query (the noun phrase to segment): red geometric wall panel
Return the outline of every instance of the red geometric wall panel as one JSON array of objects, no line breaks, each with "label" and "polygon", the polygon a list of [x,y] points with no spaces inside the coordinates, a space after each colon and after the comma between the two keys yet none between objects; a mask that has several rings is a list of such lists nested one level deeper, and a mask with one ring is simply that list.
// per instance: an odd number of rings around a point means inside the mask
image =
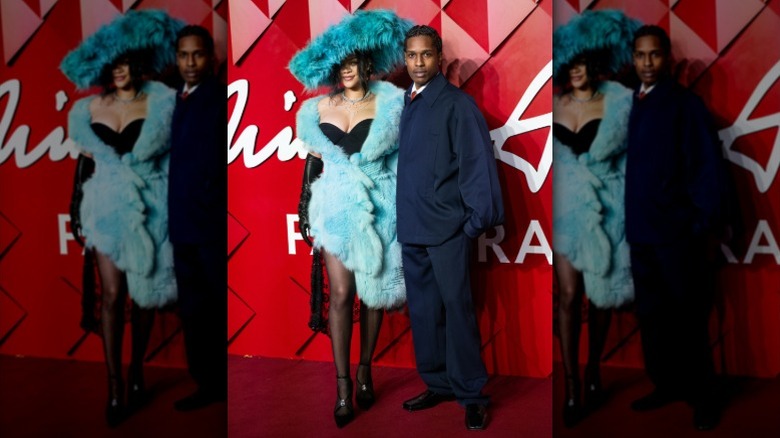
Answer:
[{"label": "red geometric wall panel", "polygon": [[[229,259],[229,285],[236,297],[230,300],[229,319],[236,332],[228,351],[232,353],[332,361],[331,345],[326,334],[315,334],[307,327],[311,252],[298,233],[296,213],[305,153],[294,131],[295,113],[304,99],[311,97],[285,68],[291,57],[311,39],[355,9],[392,8],[402,17],[438,28],[444,41],[444,70],[448,78],[474,97],[486,118],[494,141],[507,216],[505,225],[487,233],[477,242],[473,265],[475,301],[483,342],[483,356],[491,373],[536,376],[548,376],[552,370],[551,283],[550,227],[551,193],[548,175],[551,164],[550,134],[551,116],[550,58],[552,18],[549,10],[530,0],[500,1],[369,0],[365,1],[330,0],[322,1],[291,0],[274,2],[231,0],[230,42],[229,211],[234,220],[229,227],[244,229],[246,237]],[[407,313],[399,312],[386,316],[376,353],[377,363],[409,367],[415,366]],[[402,88],[411,84],[403,68],[390,79]],[[357,332],[353,337],[352,360],[357,361]]]},{"label": "red geometric wall panel", "polygon": [[[776,178],[780,159],[780,47],[777,43],[777,30],[780,26],[780,7],[777,1],[679,0],[670,2],[658,0],[596,0],[578,7],[576,1],[556,0],[554,4],[556,27],[584,10],[618,8],[647,24],[656,24],[668,30],[672,41],[675,75],[701,97],[715,118],[723,148],[739,199],[739,214],[741,221],[732,244],[721,248],[726,265],[719,271],[715,306],[711,328],[716,364],[729,374],[772,377],[780,373],[780,282],[780,250],[777,243],[780,232],[780,188]],[[636,331],[636,321],[630,312],[620,313],[611,332],[606,353],[611,363],[641,367],[642,361],[639,337]]]}]

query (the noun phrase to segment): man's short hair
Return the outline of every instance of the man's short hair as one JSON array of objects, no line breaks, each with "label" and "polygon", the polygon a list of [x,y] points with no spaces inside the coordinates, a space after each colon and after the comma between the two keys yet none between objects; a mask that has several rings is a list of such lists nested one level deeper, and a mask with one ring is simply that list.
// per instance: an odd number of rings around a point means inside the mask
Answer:
[{"label": "man's short hair", "polygon": [[663,28],[655,25],[644,25],[635,32],[633,42],[633,46],[635,49],[637,40],[641,37],[648,36],[656,36],[659,40],[662,49],[666,55],[671,55],[671,42],[669,36]]},{"label": "man's short hair", "polygon": [[441,55],[442,51],[442,40],[440,36],[437,31],[433,28],[429,26],[425,25],[415,25],[407,32],[405,37],[404,46],[405,48],[407,42],[410,38],[422,36],[426,36],[430,37],[434,46]]},{"label": "man's short hair", "polygon": [[195,36],[200,37],[203,43],[205,49],[210,55],[214,55],[214,42],[212,37],[208,30],[201,26],[197,25],[187,25],[180,30],[177,35],[177,48],[181,39],[188,36]]}]

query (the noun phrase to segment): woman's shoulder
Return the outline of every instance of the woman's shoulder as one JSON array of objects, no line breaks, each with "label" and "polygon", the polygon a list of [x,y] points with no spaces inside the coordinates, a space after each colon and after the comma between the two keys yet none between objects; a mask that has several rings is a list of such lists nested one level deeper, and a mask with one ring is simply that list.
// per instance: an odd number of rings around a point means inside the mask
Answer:
[{"label": "woman's shoulder", "polygon": [[92,113],[97,110],[106,106],[108,102],[108,96],[101,94],[96,94],[94,95],[86,96],[78,101],[77,104],[86,105]]},{"label": "woman's shoulder", "polygon": [[333,97],[327,94],[323,95],[316,96],[310,99],[315,105],[316,103],[317,110],[321,112],[328,109],[331,105]]}]

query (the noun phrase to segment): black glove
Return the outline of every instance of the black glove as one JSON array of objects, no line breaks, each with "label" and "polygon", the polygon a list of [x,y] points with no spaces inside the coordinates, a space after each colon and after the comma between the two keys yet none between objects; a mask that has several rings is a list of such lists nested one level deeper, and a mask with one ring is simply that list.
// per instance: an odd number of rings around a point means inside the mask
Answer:
[{"label": "black glove", "polygon": [[83,197],[82,185],[94,172],[95,163],[92,159],[84,155],[79,155],[74,176],[73,189],[70,205],[70,218],[71,232],[79,245],[83,246],[84,244],[81,233],[81,227],[80,208]]},{"label": "black glove", "polygon": [[299,225],[300,231],[303,239],[309,246],[313,246],[309,236],[310,224],[308,214],[309,203],[311,198],[311,185],[319,176],[322,172],[323,168],[323,163],[321,159],[309,154],[306,159],[299,205],[298,204]]}]

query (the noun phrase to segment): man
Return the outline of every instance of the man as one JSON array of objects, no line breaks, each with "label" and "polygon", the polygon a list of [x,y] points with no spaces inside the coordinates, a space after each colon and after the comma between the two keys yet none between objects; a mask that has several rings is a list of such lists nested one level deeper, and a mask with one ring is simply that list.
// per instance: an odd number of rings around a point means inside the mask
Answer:
[{"label": "man", "polygon": [[404,410],[414,411],[430,408],[443,401],[456,399],[466,407],[466,425],[468,429],[482,429],[486,426],[488,398],[481,393],[488,376],[480,355],[481,343],[472,302],[469,273],[469,265],[471,241],[486,230],[503,222],[503,207],[493,151],[485,121],[472,98],[451,84],[439,71],[442,59],[442,41],[437,32],[429,26],[415,26],[406,34],[405,53],[407,70],[414,83],[407,94],[400,125],[397,195],[398,241],[402,243],[402,256],[417,368],[427,387],[427,391],[403,403]]},{"label": "man", "polygon": [[677,400],[686,399],[694,406],[694,426],[703,431],[717,425],[719,414],[711,392],[714,372],[708,337],[708,321],[713,299],[714,276],[711,264],[716,233],[721,223],[721,199],[723,179],[722,157],[710,116],[699,97],[677,83],[670,75],[671,42],[664,30],[656,26],[642,26],[634,36],[634,66],[642,84],[636,94],[629,122],[625,198],[627,239],[630,243],[632,269],[635,285],[637,308],[646,370],[655,387],[654,391],[632,403],[632,410],[643,411],[655,409]]},{"label": "man", "polygon": [[206,29],[199,26],[185,26],[178,35],[177,50],[177,66],[184,83],[179,93],[172,123],[172,141],[169,182],[169,217],[170,239],[174,247],[174,264],[177,280],[180,310],[189,370],[197,385],[197,390],[192,394],[176,402],[175,409],[183,411],[194,410],[218,401],[226,401],[227,277],[227,230],[226,114],[227,98],[226,87],[213,77],[214,49],[213,39]]}]

